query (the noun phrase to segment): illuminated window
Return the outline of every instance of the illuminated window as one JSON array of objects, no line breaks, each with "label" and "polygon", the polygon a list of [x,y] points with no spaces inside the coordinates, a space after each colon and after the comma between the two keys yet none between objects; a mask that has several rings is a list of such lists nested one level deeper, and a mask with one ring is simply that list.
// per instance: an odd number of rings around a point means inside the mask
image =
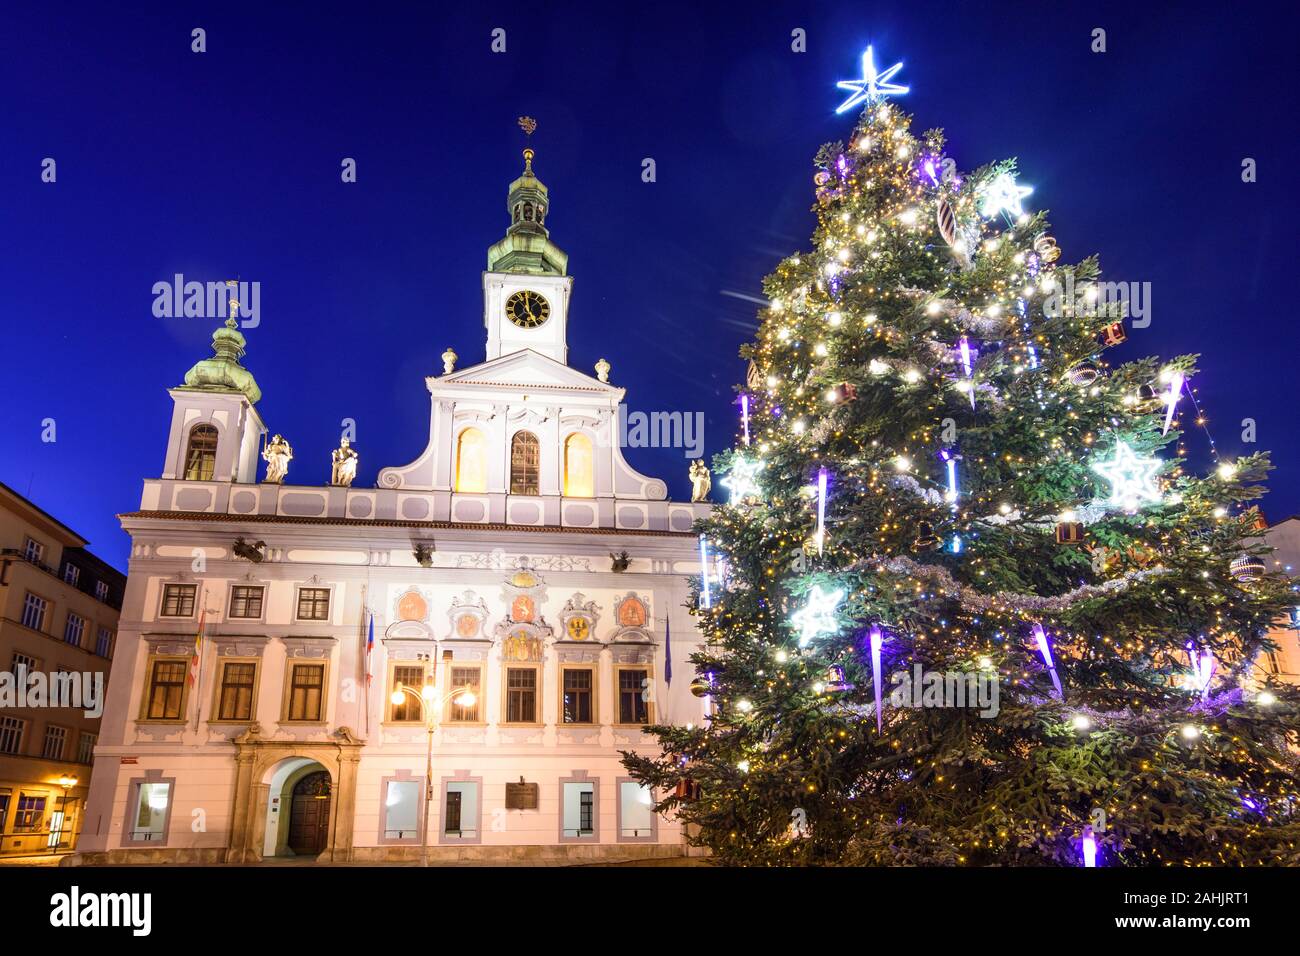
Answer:
[{"label": "illuminated window", "polygon": [[185,480],[211,480],[215,472],[215,462],[218,439],[218,432],[214,426],[206,424],[199,424],[190,431],[185,463]]},{"label": "illuminated window", "polygon": [[183,715],[184,692],[188,661],[178,658],[160,658],[152,661],[146,688],[143,720],[180,720]]},{"label": "illuminated window", "polygon": [[568,497],[594,497],[594,472],[593,449],[591,439],[584,434],[576,433],[566,438],[564,452],[565,477],[564,495]]},{"label": "illuminated window", "polygon": [[526,431],[520,431],[513,436],[511,444],[511,462],[510,495],[539,495],[540,458],[539,443],[536,436]]},{"label": "illuminated window", "polygon": [[456,475],[455,490],[459,492],[474,493],[485,493],[487,489],[487,473],[486,440],[482,432],[474,428],[466,428],[460,433],[457,444]]}]

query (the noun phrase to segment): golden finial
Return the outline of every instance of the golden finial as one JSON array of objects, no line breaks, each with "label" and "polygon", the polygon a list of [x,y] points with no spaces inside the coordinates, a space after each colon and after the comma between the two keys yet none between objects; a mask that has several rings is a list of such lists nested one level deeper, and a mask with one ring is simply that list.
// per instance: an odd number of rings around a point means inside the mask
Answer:
[{"label": "golden finial", "polygon": [[[537,123],[532,117],[524,116],[520,116],[517,121],[519,126],[525,133],[526,137],[530,137],[537,128]],[[525,174],[531,174],[531,162],[535,154],[532,149],[526,147],[523,152],[525,163]]]},{"label": "golden finial", "polygon": [[232,327],[238,314],[239,302],[236,297],[238,286],[238,279],[226,280],[225,285],[232,288],[228,302],[229,306],[228,311],[227,325]]}]

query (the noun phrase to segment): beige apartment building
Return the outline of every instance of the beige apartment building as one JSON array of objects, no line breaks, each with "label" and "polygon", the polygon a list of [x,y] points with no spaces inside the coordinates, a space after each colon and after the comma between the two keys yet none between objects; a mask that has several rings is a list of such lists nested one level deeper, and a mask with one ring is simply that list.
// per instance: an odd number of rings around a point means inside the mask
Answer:
[{"label": "beige apartment building", "polygon": [[[85,693],[93,693],[98,680],[100,709],[107,682],[125,585],[125,576],[84,549],[87,541],[11,488],[0,483],[0,859],[67,852],[76,846],[100,724],[99,716],[88,716]],[[77,707],[59,706],[71,698],[59,696],[59,688],[76,690]]]},{"label": "beige apartment building", "polygon": [[1270,632],[1270,637],[1277,646],[1277,650],[1264,654],[1259,663],[1262,669],[1289,683],[1300,683],[1300,516],[1293,516],[1269,527],[1264,540],[1276,551],[1267,559],[1273,570],[1284,571],[1297,581],[1296,605],[1288,620],[1280,621]]}]

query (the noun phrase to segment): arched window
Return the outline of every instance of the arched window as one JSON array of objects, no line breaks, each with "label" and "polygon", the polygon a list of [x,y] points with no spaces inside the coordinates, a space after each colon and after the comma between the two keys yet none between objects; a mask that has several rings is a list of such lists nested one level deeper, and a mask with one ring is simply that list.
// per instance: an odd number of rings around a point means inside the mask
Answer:
[{"label": "arched window", "polygon": [[487,470],[486,439],[482,432],[475,428],[466,428],[459,435],[457,445],[455,488],[456,492],[483,493],[487,492]]},{"label": "arched window", "polygon": [[511,448],[510,495],[539,495],[540,458],[538,438],[528,431],[519,431],[512,437]]},{"label": "arched window", "polygon": [[215,472],[215,463],[218,440],[218,430],[211,424],[200,424],[191,429],[188,440],[185,462],[184,478],[188,480],[212,480]]},{"label": "arched window", "polygon": [[591,440],[587,435],[580,433],[573,433],[566,439],[564,447],[564,496],[569,497],[594,497],[594,471],[593,448]]}]

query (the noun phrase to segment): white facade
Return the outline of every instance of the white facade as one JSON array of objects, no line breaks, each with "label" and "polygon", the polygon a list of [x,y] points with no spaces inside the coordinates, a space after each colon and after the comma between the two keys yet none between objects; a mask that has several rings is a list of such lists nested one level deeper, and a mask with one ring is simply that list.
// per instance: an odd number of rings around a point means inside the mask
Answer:
[{"label": "white facade", "polygon": [[[428,447],[414,463],[380,471],[376,489],[257,484],[256,452],[266,429],[252,406],[261,393],[238,361],[244,342],[232,328],[213,338],[218,360],[200,364],[171,395],[176,404],[162,478],[146,480],[140,511],[121,518],[133,541],[127,590],[82,839],[86,860],[248,861],[293,853],[335,860],[417,860],[426,837],[434,858],[663,855],[686,852],[677,825],[648,811],[652,797],[627,778],[618,751],[654,748],[645,724],[699,722],[706,703],[690,693],[690,655],[698,646],[687,578],[700,572],[693,523],[709,506],[667,501],[665,484],[631,470],[616,443],[617,408],[624,391],[563,364],[571,280],[539,221],[520,223],[521,195],[544,211],[547,193],[528,168],[510,194],[522,240],[504,239],[505,266],[483,276],[488,361],[426,380],[432,398]],[[520,289],[546,297],[548,320],[528,329],[509,320],[507,302]],[[425,806],[428,727],[420,693],[427,683],[435,697],[430,805]],[[188,681],[201,616],[205,635],[195,684]],[[545,247],[538,272],[527,271],[529,250]],[[263,558],[257,562],[235,553],[239,539]],[[472,689],[473,707],[456,694]]]}]

